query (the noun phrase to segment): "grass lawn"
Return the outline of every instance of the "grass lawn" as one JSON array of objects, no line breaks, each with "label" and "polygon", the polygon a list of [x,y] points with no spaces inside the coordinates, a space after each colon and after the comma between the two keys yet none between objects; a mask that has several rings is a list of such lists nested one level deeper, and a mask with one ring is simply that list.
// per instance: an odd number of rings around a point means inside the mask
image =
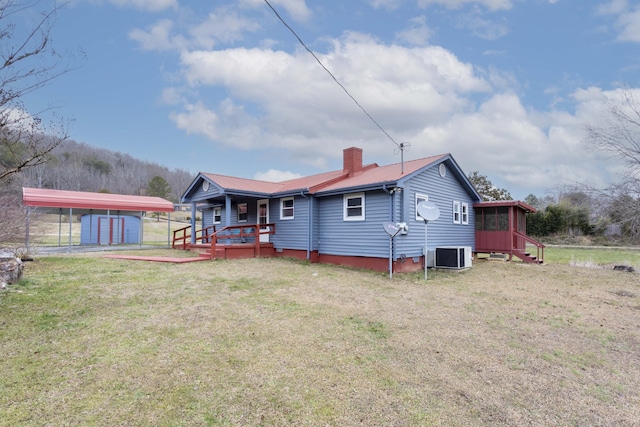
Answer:
[{"label": "grass lawn", "polygon": [[[280,259],[259,259],[173,264],[107,259],[96,253],[39,258],[27,264],[23,281],[0,293],[0,345],[3,361],[0,382],[0,425],[175,426],[463,426],[491,425],[506,426],[640,426],[640,280],[638,274],[572,266],[566,263],[538,265],[480,260],[467,272],[430,271],[426,283],[421,273],[397,275],[391,281],[387,274]],[[549,249],[549,257],[566,258],[569,254]],[[155,250],[153,254],[176,254],[169,250]]]}]

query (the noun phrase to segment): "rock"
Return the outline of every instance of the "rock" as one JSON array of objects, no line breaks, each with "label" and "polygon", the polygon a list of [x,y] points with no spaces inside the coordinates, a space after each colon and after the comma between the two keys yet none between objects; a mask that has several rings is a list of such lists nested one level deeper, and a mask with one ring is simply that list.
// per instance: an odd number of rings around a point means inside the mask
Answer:
[{"label": "rock", "polygon": [[618,271],[630,272],[631,273],[635,272],[635,271],[634,267],[630,266],[622,265],[615,265],[613,268],[613,270]]},{"label": "rock", "polygon": [[5,288],[7,284],[15,283],[21,279],[24,266],[22,261],[18,258],[12,257],[14,258],[0,258],[0,287]]}]

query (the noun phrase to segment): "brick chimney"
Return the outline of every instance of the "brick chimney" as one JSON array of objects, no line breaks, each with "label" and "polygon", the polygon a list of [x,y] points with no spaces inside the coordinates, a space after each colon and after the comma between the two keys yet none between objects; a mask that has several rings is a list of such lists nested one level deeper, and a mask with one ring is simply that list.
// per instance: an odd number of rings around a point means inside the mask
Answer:
[{"label": "brick chimney", "polygon": [[363,149],[355,147],[351,147],[343,150],[343,172],[351,176],[363,170],[362,157]]}]

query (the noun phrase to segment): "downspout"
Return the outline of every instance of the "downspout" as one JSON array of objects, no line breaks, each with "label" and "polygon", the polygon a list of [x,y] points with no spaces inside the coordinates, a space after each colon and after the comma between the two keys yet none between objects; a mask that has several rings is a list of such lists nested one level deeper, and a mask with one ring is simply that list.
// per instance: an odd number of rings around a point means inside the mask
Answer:
[{"label": "downspout", "polygon": [[[394,195],[396,189],[395,187],[390,190],[388,190],[386,184],[381,188],[389,195],[389,221],[396,222],[393,215]],[[391,257],[394,262],[396,259],[396,244],[395,239],[391,239],[392,253]],[[392,265],[389,265],[390,271],[392,270]]]},{"label": "downspout", "polygon": [[304,194],[304,191],[301,191],[300,195],[308,200],[308,212],[309,212],[308,216],[307,237],[307,248],[306,259],[308,260],[310,259],[311,247],[313,239],[312,240],[313,234],[313,209],[312,198],[311,198]]}]

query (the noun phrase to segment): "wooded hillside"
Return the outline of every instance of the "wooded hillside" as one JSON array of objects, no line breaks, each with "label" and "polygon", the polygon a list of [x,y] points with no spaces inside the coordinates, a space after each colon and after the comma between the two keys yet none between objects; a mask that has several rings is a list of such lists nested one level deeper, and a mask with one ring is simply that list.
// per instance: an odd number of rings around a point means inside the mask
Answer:
[{"label": "wooded hillside", "polygon": [[180,197],[196,175],[183,169],[172,169],[158,164],[136,159],[126,154],[71,141],[65,141],[52,152],[50,160],[43,164],[25,170],[10,184],[15,192],[23,186],[28,187],[78,191],[103,192],[134,195],[146,195],[147,187],[154,177],[159,176],[166,180],[171,189],[168,199],[174,202],[178,202]]}]

